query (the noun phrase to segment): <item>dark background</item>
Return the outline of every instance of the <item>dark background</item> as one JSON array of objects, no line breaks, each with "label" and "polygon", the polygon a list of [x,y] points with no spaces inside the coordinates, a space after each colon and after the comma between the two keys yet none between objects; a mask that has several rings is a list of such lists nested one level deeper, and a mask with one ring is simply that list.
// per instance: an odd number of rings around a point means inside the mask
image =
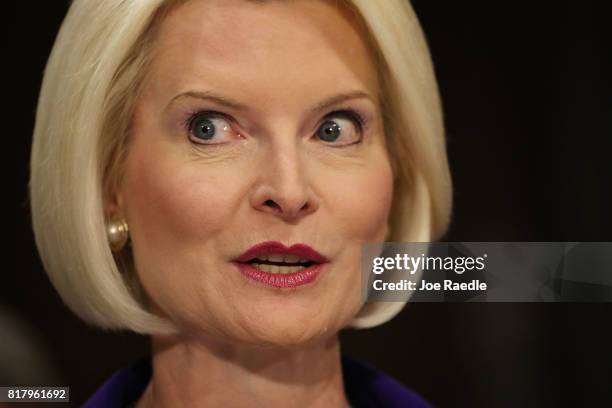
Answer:
[{"label": "dark background", "polygon": [[[612,168],[609,157],[612,128],[610,17],[605,2],[538,1],[466,1],[452,2],[417,0],[413,2],[430,43],[444,104],[450,160],[454,182],[454,213],[447,241],[612,241]],[[371,363],[399,379],[439,407],[612,407],[612,304],[559,303],[543,304],[440,304],[413,303],[389,323],[375,329],[342,332],[344,352]],[[4,274],[0,304],[30,326],[30,337],[38,338],[38,348],[48,354],[48,382],[40,385],[70,385],[73,405],[80,405],[111,373],[150,351],[147,338],[129,333],[106,333],[82,323],[65,307],[44,273],[34,244],[27,195],[29,153],[37,98],[45,63],[69,2],[65,1],[43,1],[8,18],[15,34],[6,38],[17,50],[9,60],[18,70],[17,81],[7,80],[14,93],[8,96],[15,111],[4,117],[5,135],[16,147],[7,154],[15,157],[16,191],[16,265]],[[0,329],[0,342],[8,333]],[[12,351],[2,347],[2,354]]]}]

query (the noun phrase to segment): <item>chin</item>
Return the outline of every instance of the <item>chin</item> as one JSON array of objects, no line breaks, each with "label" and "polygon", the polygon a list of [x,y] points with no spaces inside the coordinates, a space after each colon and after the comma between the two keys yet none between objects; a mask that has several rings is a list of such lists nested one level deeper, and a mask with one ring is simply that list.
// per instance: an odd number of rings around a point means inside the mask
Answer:
[{"label": "chin", "polygon": [[[358,301],[359,296],[356,291],[356,299],[346,295],[341,298],[346,299],[342,305],[329,299],[337,296],[327,296],[323,294],[316,296],[308,296],[299,300],[288,297],[281,300],[258,299],[254,303],[236,305],[232,319],[224,322],[231,322],[231,326],[226,326],[232,333],[226,332],[230,337],[239,338],[240,342],[255,344],[262,346],[291,347],[307,347],[336,336],[341,329],[346,326],[362,305]],[[354,303],[353,307],[348,306]]]},{"label": "chin", "polygon": [[325,319],[319,316],[309,319],[302,319],[289,313],[285,314],[278,313],[273,316],[267,316],[259,317],[255,320],[249,319],[245,322],[243,341],[256,345],[264,347],[272,347],[295,348],[303,347],[321,342],[337,334],[339,328],[336,323],[332,323],[330,318]]}]

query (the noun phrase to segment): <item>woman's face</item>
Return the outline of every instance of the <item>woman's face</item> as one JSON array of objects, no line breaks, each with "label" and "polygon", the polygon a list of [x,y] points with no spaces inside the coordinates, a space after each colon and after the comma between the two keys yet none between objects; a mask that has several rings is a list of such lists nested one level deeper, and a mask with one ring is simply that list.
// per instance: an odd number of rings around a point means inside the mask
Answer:
[{"label": "woman's face", "polygon": [[[129,225],[137,272],[156,312],[174,321],[182,332],[190,336],[210,336],[228,341],[293,346],[334,334],[351,320],[361,307],[360,249],[365,240],[384,240],[392,196],[392,173],[386,149],[378,97],[379,82],[366,43],[348,13],[329,2],[308,0],[255,2],[242,0],[190,1],[173,10],[161,24],[149,78],[137,103],[125,167],[117,201]],[[235,260],[251,247],[265,241],[277,241],[290,248],[293,244],[306,244],[328,259],[314,280],[297,286],[278,287],[257,281],[243,274]]]}]

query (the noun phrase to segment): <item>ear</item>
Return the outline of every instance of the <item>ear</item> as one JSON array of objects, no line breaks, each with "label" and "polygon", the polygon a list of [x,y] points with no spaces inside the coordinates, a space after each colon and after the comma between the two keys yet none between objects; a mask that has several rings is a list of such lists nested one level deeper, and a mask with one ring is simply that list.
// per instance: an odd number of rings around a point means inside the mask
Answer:
[{"label": "ear", "polygon": [[116,185],[110,189],[106,196],[104,204],[105,213],[111,216],[120,214],[124,214],[124,200],[123,193],[119,186]]}]

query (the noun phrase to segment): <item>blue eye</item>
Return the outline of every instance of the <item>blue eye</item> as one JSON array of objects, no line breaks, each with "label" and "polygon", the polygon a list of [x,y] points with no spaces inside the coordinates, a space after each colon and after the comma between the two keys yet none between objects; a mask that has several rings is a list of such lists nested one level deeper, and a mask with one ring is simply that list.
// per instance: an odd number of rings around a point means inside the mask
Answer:
[{"label": "blue eye", "polygon": [[196,137],[201,139],[208,140],[215,136],[216,129],[214,123],[208,118],[204,117],[204,118],[200,117],[195,119],[192,126],[193,133]]},{"label": "blue eye", "polygon": [[217,140],[218,139],[223,139],[231,129],[229,122],[218,115],[210,113],[198,113],[189,118],[188,127],[189,132],[193,137],[194,142],[199,143]]},{"label": "blue eye", "polygon": [[322,124],[318,131],[318,135],[322,141],[332,142],[337,140],[343,130],[341,125],[335,121],[329,120]]},{"label": "blue eye", "polygon": [[338,112],[327,117],[318,129],[316,133],[318,138],[323,141],[339,146],[343,146],[358,143],[361,141],[362,126],[362,121],[357,115],[350,112]]}]

